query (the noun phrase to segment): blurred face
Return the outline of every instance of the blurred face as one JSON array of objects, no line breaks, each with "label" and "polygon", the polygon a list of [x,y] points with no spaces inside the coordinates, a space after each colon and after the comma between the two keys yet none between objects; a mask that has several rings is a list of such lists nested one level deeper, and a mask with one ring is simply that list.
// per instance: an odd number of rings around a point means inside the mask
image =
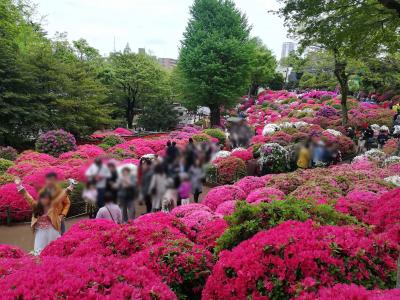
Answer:
[{"label": "blurred face", "polygon": [[54,187],[57,183],[57,181],[56,177],[52,176],[51,177],[47,177],[45,181],[46,186],[50,187]]},{"label": "blurred face", "polygon": [[124,176],[129,176],[130,175],[130,171],[126,169],[124,169],[122,173]]},{"label": "blurred face", "polygon": [[49,197],[48,196],[44,196],[39,199],[39,200],[42,206],[47,207],[50,205],[50,201],[51,201]]}]

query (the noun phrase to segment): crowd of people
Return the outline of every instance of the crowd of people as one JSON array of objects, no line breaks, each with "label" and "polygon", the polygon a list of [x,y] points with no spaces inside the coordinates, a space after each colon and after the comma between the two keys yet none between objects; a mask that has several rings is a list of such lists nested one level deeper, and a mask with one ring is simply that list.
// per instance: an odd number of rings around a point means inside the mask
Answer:
[{"label": "crowd of people", "polygon": [[218,149],[211,143],[195,144],[191,138],[183,151],[178,148],[175,142],[167,141],[164,158],[153,155],[146,155],[141,158],[137,167],[130,165],[123,166],[119,170],[113,160],[105,161],[98,157],[86,171],[87,183],[82,195],[87,205],[87,211],[90,218],[97,218],[108,219],[118,223],[124,223],[135,218],[136,214],[135,207],[137,202],[145,202],[146,212],[169,211],[177,206],[190,203],[191,199],[195,202],[199,202],[199,197],[202,192],[204,177],[203,164],[207,163]]}]

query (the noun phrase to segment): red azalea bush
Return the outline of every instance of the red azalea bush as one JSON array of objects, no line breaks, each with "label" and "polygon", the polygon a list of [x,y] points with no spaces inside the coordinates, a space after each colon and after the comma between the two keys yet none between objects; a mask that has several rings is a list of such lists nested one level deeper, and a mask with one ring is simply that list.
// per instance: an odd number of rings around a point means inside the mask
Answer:
[{"label": "red azalea bush", "polygon": [[[22,221],[27,219],[31,216],[32,212],[31,208],[27,202],[22,195],[18,192],[15,183],[11,183],[0,186],[0,221],[3,222],[7,219],[7,209],[10,209],[11,216],[13,220],[18,221]],[[26,184],[24,186],[27,192],[31,194],[33,198],[37,198],[37,194],[35,188],[31,186]]]},{"label": "red azalea bush", "polygon": [[304,300],[346,300],[350,299],[355,300],[394,300],[400,298],[400,289],[386,290],[373,290],[371,291],[366,289],[362,286],[360,286],[353,284],[337,284],[332,287],[324,287],[319,289],[317,293],[307,293],[295,299]]},{"label": "red azalea bush", "polygon": [[162,299],[166,300],[177,299],[173,292],[163,283],[160,278],[147,268],[142,266],[132,265],[131,261],[112,258],[107,258],[92,256],[84,260],[73,258],[60,258],[56,257],[44,258],[37,262],[33,261],[9,275],[0,279],[0,285],[2,288],[2,297],[9,299],[53,299],[57,298],[80,299],[84,298],[93,299],[145,299],[149,300],[158,299]]},{"label": "red azalea bush", "polygon": [[365,218],[366,222],[375,226],[375,233],[384,233],[386,232],[391,233],[390,237],[394,242],[400,243],[400,188],[398,188],[383,194],[374,202]]},{"label": "red azalea bush", "polygon": [[233,183],[239,179],[244,177],[246,175],[247,171],[245,162],[241,159],[233,156],[228,157],[223,159],[216,163],[217,171],[217,177],[218,183],[223,184]]},{"label": "red azalea bush", "polygon": [[263,202],[270,202],[274,200],[283,200],[285,196],[285,194],[281,191],[275,188],[259,188],[254,190],[247,196],[246,200],[248,203],[252,203],[257,204]]},{"label": "red azalea bush", "polygon": [[51,243],[42,253],[42,256],[53,256],[86,257],[94,255],[109,256],[113,256],[121,258],[129,257],[135,253],[168,239],[177,239],[187,237],[179,230],[161,223],[151,223],[145,224],[143,223],[139,225],[126,224],[113,227],[107,230],[94,232],[86,231],[82,231],[70,233],[68,232],[60,238]]},{"label": "red azalea bush", "polygon": [[176,294],[181,299],[200,299],[201,292],[209,275],[210,275],[213,265],[213,258],[211,253],[202,247],[195,244],[186,239],[181,239],[177,240],[168,240],[160,244],[157,244],[150,248],[138,253],[133,257],[133,261],[139,265],[145,266],[152,270],[162,278]]},{"label": "red azalea bush", "polygon": [[16,161],[16,163],[27,162],[36,162],[42,164],[51,165],[55,165],[53,164],[57,163],[57,158],[54,157],[50,155],[33,151],[23,151],[18,157]]},{"label": "red azalea bush", "polygon": [[250,239],[243,242],[230,251],[223,251],[209,278],[203,291],[203,299],[268,299],[286,299],[299,295],[303,292],[315,291],[321,287],[342,283],[351,282],[362,285],[368,288],[389,288],[394,286],[394,276],[396,269],[397,252],[398,248],[395,244],[382,242],[370,235],[364,230],[347,227],[327,226],[319,226],[310,221],[304,222],[288,221],[267,231],[260,232]]},{"label": "red azalea bush", "polygon": [[79,145],[76,150],[64,153],[59,156],[60,159],[92,159],[103,156],[105,155],[105,151],[100,147],[93,145]]},{"label": "red azalea bush", "polygon": [[242,189],[245,193],[247,195],[255,189],[264,187],[266,182],[265,181],[263,178],[254,176],[246,176],[235,183],[234,186],[236,186]]},{"label": "red azalea bush", "polygon": [[210,222],[205,223],[202,227],[199,228],[199,230],[196,235],[195,240],[196,244],[202,245],[202,246],[211,251],[216,247],[216,241],[224,232],[228,227],[228,226],[227,222],[223,219],[221,217]]},{"label": "red azalea bush", "polygon": [[8,258],[15,259],[21,258],[25,256],[25,253],[19,248],[14,246],[2,244],[0,244],[0,259]]},{"label": "red azalea bush", "polygon": [[226,201],[237,200],[242,200],[246,198],[246,195],[242,189],[238,187],[229,185],[225,185],[223,186],[216,187],[212,189],[211,189],[205,197],[202,202],[202,204],[207,206],[213,210],[213,211],[222,203]]},{"label": "red azalea bush", "polygon": [[240,149],[236,150],[234,149],[231,154],[231,156],[237,157],[237,158],[241,159],[246,162],[252,159],[253,157],[253,152],[248,149]]}]

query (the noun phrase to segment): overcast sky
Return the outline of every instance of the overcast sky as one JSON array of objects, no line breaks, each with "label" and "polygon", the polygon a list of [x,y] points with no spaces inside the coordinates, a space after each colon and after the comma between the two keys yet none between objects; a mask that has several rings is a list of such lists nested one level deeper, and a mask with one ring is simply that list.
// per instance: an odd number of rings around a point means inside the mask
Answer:
[{"label": "overcast sky", "polygon": [[[114,49],[114,36],[116,41],[116,50],[122,50],[128,42],[132,50],[137,51],[137,48],[142,47],[152,51],[155,56],[162,57],[178,58],[178,48],[189,17],[189,8],[194,0],[34,0],[38,5],[38,13],[44,17],[44,25],[49,35],[53,36],[55,32],[67,32],[70,40],[84,38],[102,54],[107,54]],[[267,12],[278,7],[276,0],[234,0],[238,8],[247,15],[249,22],[253,26],[252,35],[260,37],[264,42],[279,58],[283,41],[288,41],[286,30],[281,19]]]}]

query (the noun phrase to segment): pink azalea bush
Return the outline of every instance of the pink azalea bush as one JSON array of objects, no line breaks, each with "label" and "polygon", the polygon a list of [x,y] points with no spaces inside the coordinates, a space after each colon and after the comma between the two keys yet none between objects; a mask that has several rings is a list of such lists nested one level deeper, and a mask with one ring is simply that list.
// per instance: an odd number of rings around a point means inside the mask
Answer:
[{"label": "pink azalea bush", "polygon": [[400,244],[400,189],[398,188],[383,194],[372,204],[370,209],[364,218],[366,222],[375,226],[374,232],[378,233],[388,233],[388,237]]},{"label": "pink azalea bush", "polygon": [[[30,207],[27,202],[23,197],[17,190],[15,183],[11,183],[0,186],[0,221],[3,222],[7,219],[7,208],[9,209],[12,215],[13,220],[20,221],[25,220],[30,217],[32,213]],[[37,198],[37,193],[34,187],[27,184],[23,187],[33,196],[31,197]]]},{"label": "pink azalea bush", "polygon": [[214,211],[220,204],[226,201],[238,200],[242,200],[246,198],[246,194],[245,193],[242,189],[236,186],[226,185],[217,187],[211,189],[205,197],[202,202],[202,204],[207,206]]},{"label": "pink azalea bush", "polygon": [[44,186],[45,182],[46,175],[50,173],[55,173],[57,177],[57,180],[63,181],[62,180],[66,179],[65,173],[64,173],[63,169],[55,167],[42,167],[44,168],[39,168],[34,170],[30,175],[25,176],[22,180],[24,184],[28,184],[33,187],[38,191]]},{"label": "pink azalea bush", "polygon": [[242,189],[245,193],[247,195],[254,190],[265,186],[265,181],[263,178],[254,176],[248,176],[241,179],[234,184],[234,186],[236,186]]},{"label": "pink azalea bush", "polygon": [[163,283],[160,278],[147,268],[142,266],[133,265],[131,261],[93,256],[84,260],[73,258],[61,258],[55,257],[43,258],[37,262],[32,262],[17,270],[5,277],[0,279],[0,286],[2,286],[2,296],[6,299],[16,299],[20,298],[29,299],[34,299],[38,298],[43,299],[65,298],[74,299],[89,298],[96,299],[162,299],[166,300],[177,299],[175,295],[168,286]]},{"label": "pink azalea bush", "polygon": [[243,242],[230,251],[223,251],[209,278],[203,291],[203,299],[246,299],[250,297],[254,299],[273,299],[294,297],[306,291],[312,291],[325,286],[329,287],[337,283],[349,281],[370,288],[379,287],[383,288],[394,286],[393,276],[396,271],[397,249],[396,244],[382,242],[360,229],[355,230],[349,227],[325,226],[318,226],[310,221],[304,222],[288,221],[270,230],[258,233],[250,239]]},{"label": "pink azalea bush", "polygon": [[357,219],[362,221],[371,208],[374,204],[379,198],[379,196],[373,192],[353,190],[345,196],[340,198],[337,202],[335,206],[336,210],[345,213],[349,214],[356,217]]},{"label": "pink azalea bush", "polygon": [[400,295],[400,289],[386,290],[374,290],[370,291],[363,287],[353,284],[337,284],[332,287],[324,287],[318,290],[317,293],[305,293],[296,299],[303,300],[346,300],[350,299],[357,300],[392,300],[399,299]]},{"label": "pink azalea bush", "polygon": [[215,212],[218,214],[223,215],[223,216],[232,214],[234,212],[236,203],[236,200],[232,200],[230,201],[226,201],[222,203],[216,208]]},{"label": "pink azalea bush", "polygon": [[0,259],[10,258],[13,259],[18,259],[23,257],[26,255],[22,250],[17,247],[9,245],[1,244],[0,245]]},{"label": "pink azalea bush", "polygon": [[246,200],[248,203],[252,203],[257,204],[263,202],[270,202],[274,200],[283,200],[285,196],[283,192],[278,189],[274,188],[259,188],[254,190],[247,196]]},{"label": "pink azalea bush", "polygon": [[217,177],[218,183],[223,184],[233,183],[237,180],[245,176],[247,171],[245,162],[241,159],[233,156],[231,156],[222,159],[215,163],[217,170]]}]

